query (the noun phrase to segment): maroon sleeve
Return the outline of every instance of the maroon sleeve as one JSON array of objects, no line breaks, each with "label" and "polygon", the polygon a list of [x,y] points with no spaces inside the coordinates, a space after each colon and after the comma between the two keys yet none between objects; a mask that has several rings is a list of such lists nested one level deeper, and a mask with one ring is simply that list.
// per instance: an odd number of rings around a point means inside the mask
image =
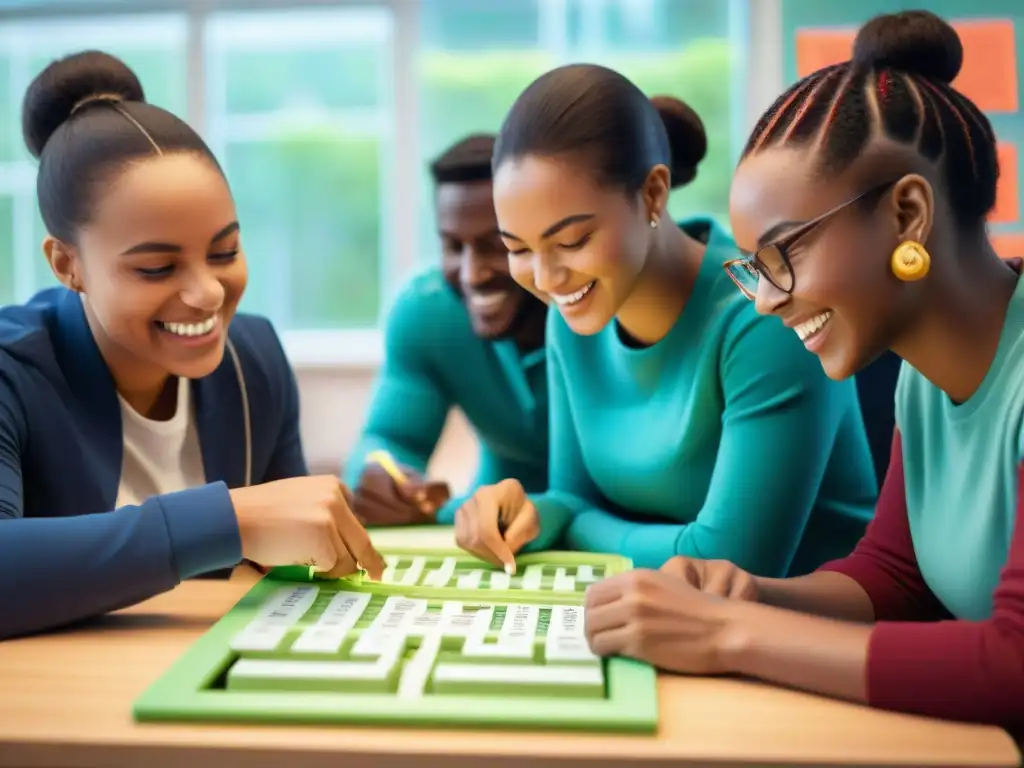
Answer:
[{"label": "maroon sleeve", "polygon": [[993,595],[993,609],[990,619],[976,622],[960,620],[923,624],[900,622],[882,622],[874,628],[869,644],[867,677],[869,701],[875,706],[943,718],[981,722],[998,725],[1020,736],[1024,731],[1024,469],[1023,465],[1018,471],[1018,496],[1015,527],[1008,557]]},{"label": "maroon sleeve", "polygon": [[919,569],[911,537],[907,513],[900,433],[896,430],[892,443],[890,463],[878,500],[874,517],[853,553],[845,558],[825,564],[818,569],[841,573],[856,581],[867,593],[872,604],[876,621],[905,620],[928,621],[951,617],[925,583]]},{"label": "maroon sleeve", "polygon": [[1024,504],[1024,464],[1018,470],[1018,497],[1015,528],[1009,554],[993,597],[992,617],[984,621],[938,620],[937,615],[944,610],[922,580],[913,551],[903,491],[903,472],[898,433],[894,440],[892,463],[881,494],[876,517],[852,556],[823,567],[846,574],[860,583],[870,596],[879,620],[869,642],[867,669],[868,700],[873,706],[945,719],[996,724],[1017,735],[1024,734]]}]

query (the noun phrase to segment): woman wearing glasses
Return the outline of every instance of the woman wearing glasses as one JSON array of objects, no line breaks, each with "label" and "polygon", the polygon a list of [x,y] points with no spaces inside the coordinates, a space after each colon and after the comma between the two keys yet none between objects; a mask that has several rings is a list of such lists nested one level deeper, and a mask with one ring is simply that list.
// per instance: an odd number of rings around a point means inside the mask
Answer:
[{"label": "woman wearing glasses", "polygon": [[[998,168],[993,129],[978,108],[950,85],[960,68],[963,49],[954,30],[929,12],[909,12],[873,19],[859,32],[852,61],[812,74],[779,99],[755,131],[735,177],[731,215],[738,241],[754,253],[733,266],[759,310],[799,329],[831,378],[849,378],[887,348],[905,360],[897,392],[897,425],[890,466],[872,524],[853,554],[798,579],[755,578],[734,564],[676,559],[661,572],[641,572],[598,584],[588,596],[588,636],[597,653],[634,655],[678,671],[744,674],[884,708],[999,725],[1024,736],[1024,298],[1018,267],[999,260],[986,235],[985,218],[995,203]],[[628,610],[629,595],[642,595],[648,611]],[[754,464],[767,459],[765,447],[749,452]]]},{"label": "woman wearing glasses", "polygon": [[695,218],[678,225],[665,212],[670,189],[692,181],[707,147],[703,126],[693,111],[675,99],[648,100],[627,78],[598,66],[568,66],[544,74],[519,97],[502,126],[493,159],[495,207],[515,280],[553,306],[547,328],[551,445],[549,493],[528,498],[514,480],[479,489],[456,515],[457,539],[464,548],[497,564],[513,566],[515,551],[559,546],[627,555],[639,566],[658,567],[677,554],[730,559],[759,574],[775,576],[807,572],[830,558],[848,554],[863,532],[878,493],[853,382],[831,382],[794,334],[773,318],[761,318],[735,288],[721,267],[738,253],[731,238],[710,218]]}]

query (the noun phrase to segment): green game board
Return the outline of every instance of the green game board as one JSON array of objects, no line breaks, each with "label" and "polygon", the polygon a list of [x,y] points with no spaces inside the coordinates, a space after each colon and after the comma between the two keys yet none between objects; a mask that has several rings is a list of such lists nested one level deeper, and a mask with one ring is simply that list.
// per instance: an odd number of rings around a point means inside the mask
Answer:
[{"label": "green game board", "polygon": [[257,584],[134,703],[136,721],[204,721],[566,730],[608,732],[655,732],[658,718],[655,670],[648,665],[627,659],[599,659],[589,652],[583,632],[583,596],[588,582],[631,568],[630,560],[616,556],[555,552],[522,556],[517,561],[517,574],[510,577],[462,551],[384,548],[388,567],[380,582],[355,578],[336,580],[311,578],[306,568],[276,568]]}]

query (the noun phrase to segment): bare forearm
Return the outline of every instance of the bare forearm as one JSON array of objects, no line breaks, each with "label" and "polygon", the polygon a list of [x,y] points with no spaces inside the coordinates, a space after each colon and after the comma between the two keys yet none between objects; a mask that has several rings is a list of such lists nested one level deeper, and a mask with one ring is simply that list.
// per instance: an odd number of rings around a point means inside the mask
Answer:
[{"label": "bare forearm", "polygon": [[724,664],[731,672],[802,690],[861,703],[867,702],[866,670],[868,645],[872,627],[809,615],[757,603],[737,602],[732,605],[735,611],[723,652]]},{"label": "bare forearm", "polygon": [[866,591],[852,578],[836,572],[821,571],[799,577],[786,579],[757,578],[759,601],[766,605],[827,618],[870,624],[875,618],[871,601]]}]

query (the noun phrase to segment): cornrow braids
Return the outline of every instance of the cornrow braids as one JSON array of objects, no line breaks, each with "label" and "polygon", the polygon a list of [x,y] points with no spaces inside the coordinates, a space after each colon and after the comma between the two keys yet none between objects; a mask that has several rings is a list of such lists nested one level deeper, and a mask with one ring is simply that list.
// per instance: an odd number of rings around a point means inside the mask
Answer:
[{"label": "cornrow braids", "polygon": [[912,147],[922,156],[940,165],[945,190],[958,225],[967,229],[979,225],[995,205],[999,172],[995,134],[988,119],[971,100],[950,86],[962,63],[962,46],[953,28],[929,12],[913,11],[874,18],[858,33],[853,60],[813,72],[788,89],[759,120],[744,150],[743,157],[774,146],[812,146],[817,154],[817,171],[830,175],[844,172],[864,153],[875,130],[895,142]]}]

